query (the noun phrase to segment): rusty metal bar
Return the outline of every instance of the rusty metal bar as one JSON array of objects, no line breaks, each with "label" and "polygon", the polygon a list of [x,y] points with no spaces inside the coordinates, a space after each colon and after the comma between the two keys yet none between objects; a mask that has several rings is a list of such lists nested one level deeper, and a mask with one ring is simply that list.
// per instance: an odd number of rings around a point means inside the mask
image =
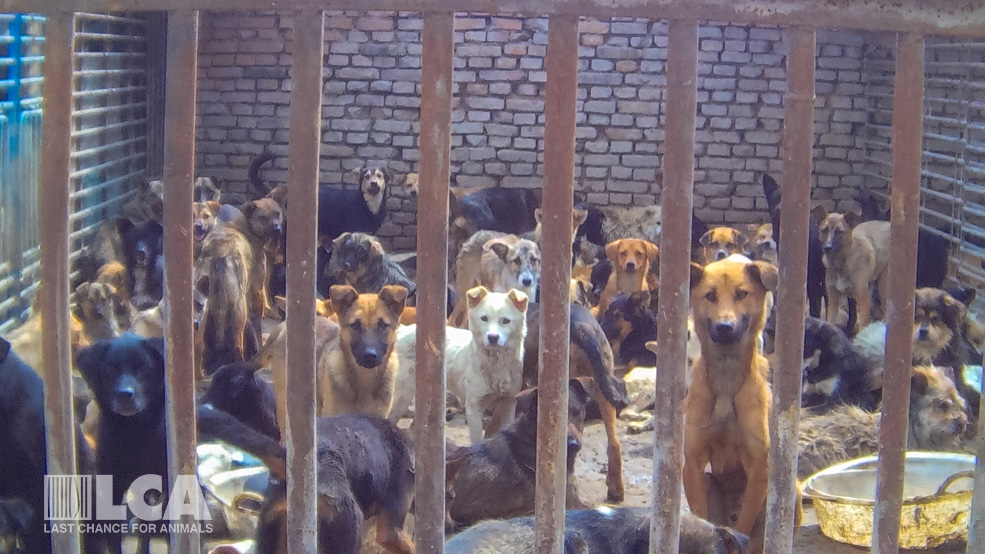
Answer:
[{"label": "rusty metal bar", "polygon": [[[976,464],[973,487],[973,495],[969,525],[969,533],[966,554],[979,554],[981,547],[981,542],[985,536],[985,441],[978,440]],[[985,437],[985,418],[979,418],[977,433],[977,437]],[[985,395],[981,395],[980,400],[980,413],[985,410]]]},{"label": "rusty metal bar", "polygon": [[[359,10],[374,11],[444,12],[471,12],[497,14],[555,15],[563,14],[599,17],[632,17],[673,20],[700,17],[707,20],[759,25],[808,26],[883,31],[901,31],[937,34],[985,36],[985,8],[980,0],[843,0],[827,2],[808,2],[792,0],[640,0],[615,2],[611,0],[362,0],[358,5]],[[354,8],[351,0],[172,0],[169,4],[173,9],[230,10],[295,10],[305,8],[344,10]],[[158,0],[45,0],[51,10],[107,12],[159,10],[162,5]],[[0,12],[29,13],[37,10],[38,0],[0,0]]]},{"label": "rusty metal bar", "polygon": [[542,247],[544,252],[541,283],[540,344],[535,503],[535,545],[537,554],[560,554],[563,550],[565,511],[566,451],[565,440],[568,398],[569,359],[570,338],[569,334],[571,259],[573,196],[579,37],[577,15],[555,15],[550,17],[546,58],[545,150]]},{"label": "rusty metal bar", "polygon": [[689,295],[695,140],[698,40],[697,23],[694,19],[670,22],[668,37],[666,139],[662,198],[664,218],[660,247],[658,334],[657,367],[669,369],[657,372],[656,389],[661,400],[654,407],[653,512],[649,553],[674,554],[678,553],[682,484],[683,440],[684,418],[682,407],[685,394],[684,372],[687,365],[686,344]]},{"label": "rusty metal bar", "polygon": [[308,9],[295,12],[291,80],[287,220],[296,222],[287,237],[286,258],[291,261],[287,275],[287,329],[288,337],[286,359],[288,369],[287,412],[288,477],[287,552],[294,554],[317,554],[317,489],[315,338],[316,231],[320,151],[324,42],[324,12]]},{"label": "rusty metal bar", "polygon": [[417,248],[418,257],[417,288],[418,293],[415,433],[416,467],[428,469],[416,473],[415,492],[415,541],[417,552],[423,554],[443,552],[445,511],[445,445],[444,441],[446,384],[444,365],[445,323],[447,303],[448,229],[453,58],[454,48],[454,13],[445,12],[424,15],[422,40],[422,79],[420,147],[421,153]]},{"label": "rusty metal bar", "polygon": [[[167,306],[167,327],[165,332],[167,348],[166,367],[168,461],[171,484],[179,475],[197,475],[197,444],[195,378],[194,335],[192,286],[193,251],[191,227],[195,162],[195,125],[199,15],[194,11],[177,11],[169,13],[165,107],[166,113],[164,155],[164,256],[166,260],[165,289]],[[189,525],[190,531],[171,534],[171,552],[179,554],[196,554],[201,550],[198,530]],[[194,519],[184,516],[181,523],[196,523]]]},{"label": "rusty metal bar", "polygon": [[876,554],[896,554],[900,550],[898,537],[903,490],[903,472],[907,439],[910,385],[912,366],[912,333],[919,220],[920,175],[922,154],[922,122],[924,87],[924,39],[922,35],[901,33],[897,36],[895,88],[893,115],[891,205],[891,247],[888,274],[888,294],[886,354],[876,496],[872,552]]},{"label": "rusty metal bar", "polygon": [[777,296],[776,367],[784,370],[772,372],[773,401],[770,417],[770,445],[769,484],[767,502],[769,508],[765,530],[765,551],[778,554],[792,552],[795,526],[799,416],[801,407],[803,342],[806,307],[807,258],[813,134],[815,83],[815,33],[813,29],[787,29],[787,86],[783,135],[783,172],[782,193],[784,209],[780,224],[781,241],[785,246],[779,254],[780,284]]},{"label": "rusty metal bar", "polygon": [[[39,184],[39,213],[41,229],[41,281],[43,285],[38,298],[42,322],[42,373],[45,388],[44,403],[45,431],[47,451],[47,474],[68,475],[76,473],[76,449],[72,383],[72,359],[69,326],[69,176],[72,97],[73,42],[74,16],[69,12],[48,14],[45,32],[44,92]],[[80,546],[78,532],[57,532],[51,534],[52,552],[78,553]]]}]

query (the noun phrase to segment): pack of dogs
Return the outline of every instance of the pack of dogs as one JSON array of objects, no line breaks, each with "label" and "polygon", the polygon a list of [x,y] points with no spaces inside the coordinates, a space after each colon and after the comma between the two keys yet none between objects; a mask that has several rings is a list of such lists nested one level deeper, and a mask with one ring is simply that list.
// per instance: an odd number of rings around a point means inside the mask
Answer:
[{"label": "pack of dogs", "polygon": [[[354,184],[319,184],[314,383],[316,399],[318,552],[355,554],[374,525],[377,547],[396,554],[416,552],[405,524],[413,512],[414,446],[406,424],[414,415],[417,352],[414,259],[390,254],[376,235],[385,221],[394,177],[385,166],[365,165],[354,171]],[[446,444],[446,552],[533,552],[542,265],[540,191],[522,188],[452,189],[449,214],[451,274],[444,352],[449,403],[464,412],[470,445]],[[779,370],[774,355],[781,188],[769,175],[762,176],[770,219],[743,227],[710,226],[693,215],[686,398],[679,399],[684,416],[684,491],[689,509],[682,516],[680,552],[690,554],[763,553],[770,443],[771,372]],[[648,509],[618,506],[626,496],[618,419],[635,417],[658,401],[654,388],[662,207],[578,206],[573,211],[569,398],[566,431],[566,553],[647,553],[651,519]],[[251,197],[234,205],[215,178],[196,179],[192,228],[196,375],[202,384],[196,416],[200,438],[225,442],[262,460],[271,474],[260,510],[253,550],[259,554],[283,553],[287,535],[287,328],[283,310],[287,185],[269,186],[261,177],[262,167],[277,157],[266,150],[250,164]],[[113,504],[120,504],[132,483],[143,474],[163,478],[162,503],[168,486],[164,333],[169,312],[163,284],[163,184],[155,180],[139,190],[117,217],[101,224],[75,265],[70,338],[74,368],[87,387],[77,396],[79,473],[113,476]],[[873,198],[863,197],[861,213],[832,213],[815,208],[809,236],[799,477],[834,463],[877,451],[885,346],[885,287],[889,250],[889,222]],[[962,450],[972,441],[980,399],[963,368],[981,360],[985,328],[969,309],[975,291],[945,289],[933,241],[923,241],[914,319],[909,438],[911,449]],[[36,312],[21,328],[0,339],[0,409],[9,457],[0,457],[9,477],[0,480],[0,540],[15,546],[10,552],[51,552],[43,530],[44,418],[38,316]],[[574,463],[583,446],[585,425],[600,419],[606,431],[606,505],[580,495]],[[122,532],[84,534],[85,552],[121,552]],[[420,178],[411,173],[396,194],[416,197]],[[147,553],[152,535],[138,535],[138,551]]]}]

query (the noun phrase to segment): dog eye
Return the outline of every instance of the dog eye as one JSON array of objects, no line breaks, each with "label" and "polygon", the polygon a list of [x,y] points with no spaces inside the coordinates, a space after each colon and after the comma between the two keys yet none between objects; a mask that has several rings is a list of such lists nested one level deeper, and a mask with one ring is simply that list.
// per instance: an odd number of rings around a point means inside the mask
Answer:
[{"label": "dog eye", "polygon": [[738,290],[735,294],[735,299],[736,301],[740,301],[744,299],[748,296],[748,291]]},{"label": "dog eye", "polygon": [[717,295],[715,291],[711,291],[705,295],[705,300],[709,302],[710,303],[717,303]]},{"label": "dog eye", "polygon": [[355,321],[349,325],[350,330],[354,332],[360,332],[362,328],[361,322],[359,321]]},{"label": "dog eye", "polygon": [[389,327],[388,323],[382,319],[380,319],[377,326],[378,330],[382,331],[386,331]]},{"label": "dog eye", "polygon": [[488,322],[489,320],[488,316],[486,315],[482,315],[480,318],[481,321],[484,322]]},{"label": "dog eye", "polygon": [[950,402],[943,400],[939,400],[936,404],[935,408],[939,411],[941,412],[945,412],[949,411],[950,407]]},{"label": "dog eye", "polygon": [[512,321],[508,318],[503,318],[499,321],[503,325],[507,325]]}]

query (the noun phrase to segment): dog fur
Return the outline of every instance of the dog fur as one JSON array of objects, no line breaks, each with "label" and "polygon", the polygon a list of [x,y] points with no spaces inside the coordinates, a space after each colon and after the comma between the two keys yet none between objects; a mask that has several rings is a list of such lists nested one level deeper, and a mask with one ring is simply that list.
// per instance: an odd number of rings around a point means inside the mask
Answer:
[{"label": "dog fur", "polygon": [[[876,454],[879,449],[879,432],[880,412],[866,411],[856,406],[842,405],[822,414],[809,414],[800,421],[798,476],[804,478],[836,463],[862,456]],[[931,450],[962,451],[962,440],[968,424],[967,407],[947,371],[931,366],[915,366],[912,373],[907,445],[910,450]]]},{"label": "dog fur", "polygon": [[128,226],[123,236],[123,244],[124,264],[127,270],[127,289],[130,301],[138,310],[151,307],[163,298],[164,261],[163,256],[163,228],[155,219],[144,223]]},{"label": "dog fur", "polygon": [[700,237],[700,242],[703,248],[702,263],[706,264],[724,259],[733,254],[745,254],[745,248],[747,241],[747,237],[741,232],[733,228],[720,226],[711,229]]},{"label": "dog fur", "polygon": [[[482,520],[530,515],[534,510],[535,479],[533,469],[536,465],[537,427],[537,388],[522,391],[516,398],[517,417],[515,422],[486,439],[466,448],[460,448],[447,452],[446,479],[453,497],[447,508],[450,520],[457,526],[470,526]],[[594,383],[590,378],[570,379],[566,432],[567,476],[566,508],[571,509],[586,507],[579,498],[573,474],[575,458],[580,449],[587,405],[592,402]]]},{"label": "dog fur", "polygon": [[357,232],[351,233],[347,232],[340,235],[332,242],[332,257],[325,271],[331,276],[335,278],[338,283],[351,285],[360,293],[378,293],[385,285],[399,285],[407,288],[409,296],[413,296],[417,286],[407,275],[403,268],[387,255],[380,241],[371,235]]},{"label": "dog fur", "polygon": [[221,189],[220,191],[221,181],[213,177],[198,177],[195,181],[193,190],[195,203],[199,203],[214,202],[218,204],[221,199]]},{"label": "dog fur", "polygon": [[656,365],[656,355],[645,347],[647,342],[656,340],[657,320],[655,313],[651,309],[650,293],[644,290],[627,294],[622,292],[615,296],[600,319],[600,324],[612,349],[618,365],[630,368],[639,366],[652,367]]},{"label": "dog fur", "polygon": [[[589,310],[577,305],[571,305],[569,317],[569,336],[570,340],[569,363],[569,373],[571,377],[592,377],[595,382],[594,395],[607,436],[607,473],[606,477],[607,501],[620,503],[624,498],[624,484],[622,478],[622,452],[616,421],[619,413],[628,403],[624,381],[614,375],[614,363],[612,350],[599,323]],[[531,304],[527,312],[527,334],[524,352],[523,378],[525,387],[537,386],[539,371],[540,326],[540,305]]]},{"label": "dog fur", "polygon": [[121,214],[135,224],[141,224],[151,221],[163,225],[164,206],[163,202],[164,192],[164,183],[160,180],[155,180],[143,184],[134,196],[123,205]]},{"label": "dog fur", "polygon": [[130,305],[118,296],[114,286],[95,282],[80,284],[71,297],[73,315],[82,323],[83,334],[87,342],[93,343],[99,340],[111,339],[130,328]]},{"label": "dog fur", "polygon": [[449,234],[451,254],[458,253],[468,238],[480,231],[494,231],[506,234],[520,235],[532,231],[537,227],[536,211],[540,206],[542,201],[542,192],[538,189],[503,187],[492,187],[473,190],[457,188],[450,189],[449,204]]},{"label": "dog fur", "polygon": [[194,254],[196,259],[200,255],[204,242],[208,235],[215,226],[217,222],[217,214],[220,208],[220,203],[213,201],[193,203],[193,228]]},{"label": "dog fur", "polygon": [[[516,396],[522,388],[525,339],[527,332],[526,313],[529,299],[523,292],[513,289],[505,293],[491,292],[480,286],[467,290],[466,299],[469,306],[468,329],[447,328],[445,348],[448,390],[464,403],[471,444],[478,444],[484,436],[483,417],[486,409],[492,409],[495,418],[505,426],[514,421],[516,406]],[[397,357],[400,361],[394,403],[389,419],[395,422],[405,415],[415,395],[416,363],[416,326],[407,326],[398,330]],[[485,436],[490,436],[494,430],[485,429]]]},{"label": "dog fur", "polygon": [[609,276],[605,287],[601,294],[598,309],[598,315],[604,314],[612,298],[618,293],[630,293],[650,289],[650,284],[647,279],[653,265],[658,262],[658,249],[656,245],[645,240],[635,239],[620,239],[607,244],[605,248],[606,259],[611,263],[612,272]]},{"label": "dog fur", "polygon": [[255,362],[239,362],[221,367],[213,375],[207,391],[200,401],[229,414],[253,429],[275,440],[280,441],[281,435],[276,418],[276,403],[273,388],[256,373],[262,367]]},{"label": "dog fur", "polygon": [[694,362],[692,382],[684,402],[685,422],[684,490],[690,507],[699,516],[706,517],[716,509],[709,503],[709,487],[704,468],[711,462],[711,478],[743,484],[741,507],[736,524],[737,531],[753,537],[754,529],[761,537],[762,531],[757,524],[766,502],[769,448],[770,444],[769,423],[771,392],[767,378],[770,366],[757,347],[765,322],[767,293],[776,289],[779,277],[776,267],[764,262],[748,262],[745,257],[733,256],[704,267],[692,263],[691,282],[691,306],[702,352]]},{"label": "dog fur", "polygon": [[748,246],[748,254],[751,259],[763,261],[777,265],[778,261],[778,256],[776,243],[773,237],[773,223],[760,223],[748,225],[748,236],[751,237]]},{"label": "dog fur", "polygon": [[458,300],[449,319],[449,325],[462,328],[467,320],[467,303],[464,298],[466,292],[473,287],[481,285],[493,292],[505,292],[511,289],[517,289],[532,299],[537,299],[537,289],[541,272],[541,251],[535,242],[515,236],[492,231],[479,231],[466,241],[456,259],[456,289]]},{"label": "dog fur", "polygon": [[859,222],[860,217],[852,212],[843,214],[833,213],[829,214],[821,205],[813,210],[814,219],[819,222],[819,232],[824,251],[823,261],[826,269],[827,315],[826,320],[830,323],[838,323],[841,297],[845,294],[855,300],[857,308],[857,318],[860,328],[868,325],[872,319],[872,303],[870,287],[876,284],[880,301],[885,304],[889,257],[889,223],[877,221]]},{"label": "dog fur", "polygon": [[956,373],[955,385],[966,401],[972,415],[977,419],[979,412],[980,394],[964,378],[965,355],[969,325],[968,313],[965,305],[943,290],[934,288],[921,288],[916,290],[913,338],[913,360],[915,364],[932,364],[939,367],[950,368]]}]

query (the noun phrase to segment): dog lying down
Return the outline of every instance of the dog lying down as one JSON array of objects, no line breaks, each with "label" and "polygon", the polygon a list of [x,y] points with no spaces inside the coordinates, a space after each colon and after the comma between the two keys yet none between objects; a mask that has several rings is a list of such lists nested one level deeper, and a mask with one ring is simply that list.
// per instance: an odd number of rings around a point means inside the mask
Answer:
[{"label": "dog lying down", "polygon": [[[587,510],[568,510],[565,517],[564,554],[646,554],[649,550],[650,526],[650,508],[611,508],[603,506]],[[525,517],[508,520],[493,520],[485,521],[446,541],[444,550],[446,554],[534,554],[534,517]],[[748,538],[733,530],[716,526],[688,512],[681,513],[680,554],[743,554]]]}]

